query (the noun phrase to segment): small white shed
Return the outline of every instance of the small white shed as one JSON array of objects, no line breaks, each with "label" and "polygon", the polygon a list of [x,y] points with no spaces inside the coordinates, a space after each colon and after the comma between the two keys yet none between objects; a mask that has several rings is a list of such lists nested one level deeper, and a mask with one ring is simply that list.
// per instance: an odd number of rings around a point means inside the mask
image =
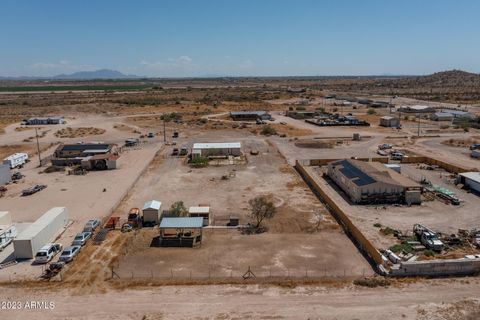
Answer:
[{"label": "small white shed", "polygon": [[203,219],[203,226],[207,226],[209,225],[210,207],[208,206],[194,206],[189,208],[189,216],[192,217],[202,217]]},{"label": "small white shed", "polygon": [[160,211],[161,205],[161,201],[152,200],[145,203],[142,209],[143,219],[143,223],[148,223],[159,224],[160,220],[161,213]]}]

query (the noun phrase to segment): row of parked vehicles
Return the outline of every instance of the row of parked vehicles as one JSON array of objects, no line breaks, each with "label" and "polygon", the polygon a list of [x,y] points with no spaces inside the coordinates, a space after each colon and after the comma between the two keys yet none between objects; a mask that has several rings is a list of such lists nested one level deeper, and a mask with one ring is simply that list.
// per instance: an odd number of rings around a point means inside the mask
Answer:
[{"label": "row of parked vehicles", "polygon": [[87,222],[84,227],[83,231],[77,234],[73,240],[71,245],[65,248],[59,243],[51,243],[47,244],[40,249],[36,254],[34,262],[38,264],[44,264],[50,262],[57,254],[61,252],[61,253],[57,261],[67,263],[73,261],[76,256],[77,256],[81,249],[87,242],[91,237],[93,233],[97,228],[100,224],[100,220],[96,219],[92,219]]}]

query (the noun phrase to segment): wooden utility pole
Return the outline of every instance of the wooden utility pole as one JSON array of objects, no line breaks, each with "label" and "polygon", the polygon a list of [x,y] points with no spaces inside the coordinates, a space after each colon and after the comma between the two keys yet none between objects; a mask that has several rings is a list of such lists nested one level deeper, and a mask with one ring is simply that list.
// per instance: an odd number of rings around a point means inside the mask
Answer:
[{"label": "wooden utility pole", "polygon": [[41,157],[39,143],[38,132],[38,128],[35,128],[36,138],[37,147],[37,151],[38,155],[39,163],[38,167],[41,167]]},{"label": "wooden utility pole", "polygon": [[166,144],[166,125],[165,120],[165,116],[164,114],[163,123],[163,129],[164,141]]}]

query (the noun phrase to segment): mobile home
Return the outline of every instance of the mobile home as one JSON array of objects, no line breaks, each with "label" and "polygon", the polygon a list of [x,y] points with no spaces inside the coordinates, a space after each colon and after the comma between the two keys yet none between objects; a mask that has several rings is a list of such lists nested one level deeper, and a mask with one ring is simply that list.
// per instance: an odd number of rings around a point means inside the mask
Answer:
[{"label": "mobile home", "polygon": [[26,163],[28,159],[28,154],[26,153],[16,153],[9,156],[3,160],[3,164],[5,164],[9,165],[11,169],[22,165]]}]

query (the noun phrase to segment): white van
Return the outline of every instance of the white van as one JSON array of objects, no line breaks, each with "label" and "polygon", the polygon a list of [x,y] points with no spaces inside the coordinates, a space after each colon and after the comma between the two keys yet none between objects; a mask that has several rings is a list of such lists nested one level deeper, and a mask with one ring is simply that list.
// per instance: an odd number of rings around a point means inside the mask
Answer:
[{"label": "white van", "polygon": [[63,248],[61,244],[57,243],[49,243],[41,248],[36,254],[35,257],[35,263],[46,263],[53,259],[53,258],[57,253],[61,252]]},{"label": "white van", "polygon": [[9,244],[10,244],[17,235],[17,230],[15,226],[11,226],[8,228],[4,229],[0,229],[0,251],[1,251]]}]

